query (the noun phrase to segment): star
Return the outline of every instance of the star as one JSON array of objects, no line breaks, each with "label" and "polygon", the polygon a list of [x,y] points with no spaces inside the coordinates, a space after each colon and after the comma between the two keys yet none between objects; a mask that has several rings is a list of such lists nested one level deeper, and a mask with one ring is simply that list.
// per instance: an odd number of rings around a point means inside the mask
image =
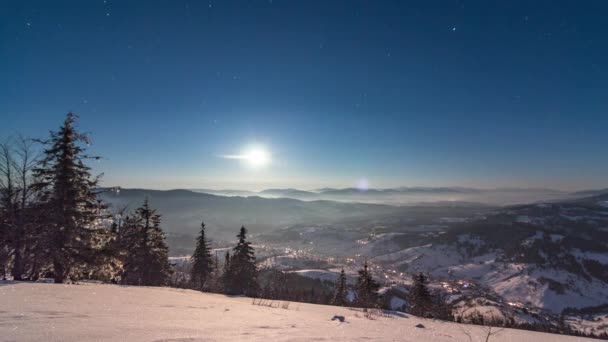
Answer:
[{"label": "star", "polygon": [[452,27],[452,31],[456,31],[456,27],[454,27],[456,26]]}]

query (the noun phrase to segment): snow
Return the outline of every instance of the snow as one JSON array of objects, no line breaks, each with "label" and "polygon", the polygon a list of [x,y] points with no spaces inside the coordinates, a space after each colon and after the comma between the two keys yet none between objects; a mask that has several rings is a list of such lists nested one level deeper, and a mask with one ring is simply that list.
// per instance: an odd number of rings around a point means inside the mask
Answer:
[{"label": "snow", "polygon": [[468,222],[472,219],[471,218],[465,217],[442,217],[435,219],[436,222],[443,223],[461,223]]},{"label": "snow", "polygon": [[390,307],[395,310],[398,310],[405,307],[407,305],[407,301],[404,300],[404,299],[394,296],[390,298]]},{"label": "snow", "polygon": [[516,218],[516,222],[523,223],[532,223],[532,219],[529,216],[525,215],[521,215]]},{"label": "snow", "polygon": [[[567,271],[550,268],[539,268],[534,265],[499,261],[499,253],[493,251],[473,257],[467,257],[466,252],[453,245],[430,244],[405,249],[372,258],[372,262],[389,264],[393,266],[407,269],[407,273],[429,272],[435,280],[463,280],[472,282],[479,287],[473,290],[474,296],[496,295],[507,302],[518,303],[528,308],[536,308],[558,314],[566,307],[586,307],[608,302],[608,286],[597,279],[587,280]],[[608,265],[608,257],[603,253],[584,252],[575,250],[571,253],[579,259],[585,258],[597,260]],[[542,278],[551,279],[563,285],[563,293],[557,293],[549,288],[549,284],[541,281]],[[522,241],[525,246],[543,237],[542,231],[536,231],[534,235]],[[476,245],[476,238],[466,234],[459,236],[459,243],[466,242]],[[563,235],[551,234],[551,239],[556,242],[562,239]]]},{"label": "snow", "polygon": [[314,279],[325,280],[334,282],[337,280],[338,276],[338,272],[328,271],[329,270],[312,269],[308,269],[306,270],[302,270],[292,271],[292,272],[297,274],[303,276]]},{"label": "snow", "polygon": [[[251,298],[225,296],[171,288],[137,287],[95,284],[72,285],[29,283],[0,283],[0,341],[153,341],[159,342],[246,341],[350,341],[363,340],[386,341],[484,341],[489,327],[475,326],[423,319],[398,313],[390,317],[376,316],[371,319],[365,318],[362,312],[355,309],[299,303],[291,303],[286,309],[284,305],[254,305]],[[491,337],[491,341],[522,342],[584,341],[588,339],[518,330],[506,329]],[[335,314],[345,316],[347,322],[330,321]],[[416,328],[416,324],[423,324],[425,328]]]},{"label": "snow", "polygon": [[458,241],[460,244],[467,243],[471,244],[477,247],[481,247],[485,245],[485,241],[484,241],[477,236],[474,236],[470,234],[462,234],[458,236]]},{"label": "snow", "polygon": [[603,264],[608,265],[608,254],[604,253],[594,252],[584,252],[579,249],[573,249],[572,254],[580,260],[583,259],[590,259],[595,260]]}]

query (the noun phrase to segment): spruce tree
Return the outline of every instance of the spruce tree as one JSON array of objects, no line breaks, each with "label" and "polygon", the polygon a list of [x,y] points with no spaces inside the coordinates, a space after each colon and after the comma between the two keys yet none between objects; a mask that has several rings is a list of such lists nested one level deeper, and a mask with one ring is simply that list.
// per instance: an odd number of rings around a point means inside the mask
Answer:
[{"label": "spruce tree", "polygon": [[367,308],[371,308],[375,306],[378,300],[378,294],[379,284],[374,281],[372,276],[369,271],[367,261],[365,261],[363,269],[358,271],[359,275],[356,286],[357,301],[358,305],[362,307],[367,311]]},{"label": "spruce tree", "polygon": [[107,238],[105,229],[99,224],[105,206],[98,200],[95,190],[99,180],[91,176],[90,168],[84,163],[85,159],[94,158],[86,155],[84,145],[90,145],[88,137],[77,132],[74,126],[77,116],[69,112],[63,124],[57,132],[52,132],[49,140],[41,142],[46,146],[42,158],[33,171],[35,179],[34,189],[41,204],[41,214],[45,228],[42,233],[43,242],[41,248],[48,251],[47,260],[51,267],[55,283],[61,283],[69,279],[77,279],[87,272],[94,271],[99,265],[98,251],[103,248]]},{"label": "spruce tree", "polygon": [[410,310],[412,314],[423,317],[428,315],[432,308],[433,300],[431,293],[428,287],[428,278],[424,274],[420,272],[420,273],[413,275],[413,283],[408,295]]},{"label": "spruce tree", "polygon": [[257,270],[255,262],[254,250],[251,246],[251,243],[246,240],[247,229],[243,226],[237,236],[238,240],[237,244],[233,249],[233,254],[230,260],[229,279],[229,283],[228,292],[231,294],[243,294],[251,296],[256,296],[258,291],[257,274]]},{"label": "spruce tree", "polygon": [[210,277],[213,270],[213,264],[211,252],[211,249],[205,235],[205,225],[203,221],[201,225],[200,233],[197,239],[195,250],[191,258],[192,263],[191,276],[191,285],[196,289],[200,290],[204,289]]},{"label": "spruce tree", "polygon": [[342,268],[339,276],[336,283],[336,287],[334,296],[332,300],[332,304],[338,306],[346,306],[348,302],[347,299],[347,291],[346,278],[344,268]]},{"label": "spruce tree", "polygon": [[128,285],[161,286],[167,284],[171,274],[171,267],[168,261],[168,248],[165,242],[165,235],[160,227],[161,217],[155,210],[150,208],[147,198],[142,206],[136,210],[134,215],[125,219],[123,231],[119,234],[122,248],[126,252],[123,264],[123,272],[121,282]]}]

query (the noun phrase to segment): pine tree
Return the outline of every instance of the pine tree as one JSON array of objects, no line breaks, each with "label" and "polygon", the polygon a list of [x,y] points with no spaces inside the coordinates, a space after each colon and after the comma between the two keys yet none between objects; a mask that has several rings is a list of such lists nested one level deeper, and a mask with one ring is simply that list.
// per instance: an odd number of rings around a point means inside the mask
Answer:
[{"label": "pine tree", "polygon": [[213,270],[213,264],[210,245],[205,236],[205,225],[203,221],[201,225],[200,233],[197,239],[195,250],[191,258],[192,263],[191,276],[191,285],[196,289],[203,290],[210,277]]},{"label": "pine tree", "polygon": [[409,292],[408,300],[409,299],[410,312],[415,315],[424,317],[429,315],[429,314],[432,309],[433,299],[430,291],[428,287],[428,278],[424,274],[420,272],[420,273],[413,275],[413,284]]},{"label": "pine tree", "polygon": [[90,144],[88,137],[77,132],[74,127],[76,116],[69,112],[63,125],[57,132],[51,132],[50,140],[41,142],[48,147],[44,150],[44,156],[33,171],[36,181],[34,185],[41,207],[44,220],[43,242],[41,247],[48,252],[47,261],[51,266],[55,283],[61,283],[69,279],[78,279],[86,272],[90,272],[99,266],[98,252],[103,246],[106,240],[105,229],[99,223],[105,206],[98,200],[95,190],[99,180],[91,176],[90,168],[83,161],[89,158],[99,158],[87,156],[83,144]]},{"label": "pine tree", "polygon": [[233,294],[243,294],[251,296],[256,296],[258,291],[257,274],[257,270],[255,262],[254,250],[251,246],[251,243],[246,240],[247,229],[243,226],[237,236],[238,240],[237,246],[233,247],[233,254],[230,260],[228,293]]},{"label": "pine tree", "polygon": [[371,308],[375,306],[378,300],[378,296],[379,284],[374,281],[372,276],[369,271],[367,261],[365,261],[363,269],[358,271],[359,275],[356,286],[357,301],[358,305],[362,307],[367,311],[367,308]]},{"label": "pine tree", "polygon": [[146,199],[142,207],[138,208],[133,216],[125,218],[124,228],[119,235],[122,247],[126,252],[123,264],[123,272],[121,282],[128,285],[161,286],[167,284],[171,274],[171,267],[168,261],[168,248],[165,242],[165,236],[160,226],[161,221],[160,216],[155,210],[151,209],[147,199]]},{"label": "pine tree", "polygon": [[342,268],[339,276],[336,283],[336,287],[334,296],[331,303],[338,306],[345,306],[348,304],[347,297],[347,291],[346,278],[344,268]]}]

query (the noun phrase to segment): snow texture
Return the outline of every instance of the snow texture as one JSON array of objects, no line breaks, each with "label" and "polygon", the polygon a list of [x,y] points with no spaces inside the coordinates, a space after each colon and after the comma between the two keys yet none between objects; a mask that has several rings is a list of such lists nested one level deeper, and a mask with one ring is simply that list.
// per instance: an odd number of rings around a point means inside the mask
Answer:
[{"label": "snow texture", "polygon": [[[0,283],[0,341],[132,341],[163,342],[242,341],[356,341],[361,340],[384,341],[484,341],[489,328],[485,327],[422,319],[396,312],[392,317],[377,316],[372,319],[365,318],[361,311],[346,308],[298,303],[291,303],[286,309],[284,305],[267,306],[254,304],[250,298],[225,296],[180,289],[89,284],[74,285],[20,283]],[[586,339],[518,330],[506,329],[491,336],[491,341],[536,342],[582,341]],[[345,316],[345,323],[330,319],[336,315]],[[415,328],[421,324],[424,328]]]}]

